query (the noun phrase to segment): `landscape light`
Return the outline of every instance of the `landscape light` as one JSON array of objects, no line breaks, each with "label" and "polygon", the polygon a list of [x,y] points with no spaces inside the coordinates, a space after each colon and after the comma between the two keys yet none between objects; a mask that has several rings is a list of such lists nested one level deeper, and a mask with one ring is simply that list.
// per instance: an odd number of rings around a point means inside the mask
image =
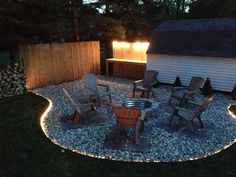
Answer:
[{"label": "landscape light", "polygon": [[145,50],[146,52],[147,48],[148,50],[149,44],[148,42],[136,42],[134,43],[133,44],[133,48],[136,49],[141,50]]},{"label": "landscape light", "polygon": [[127,42],[121,42],[113,41],[112,45],[114,46],[112,47],[119,48],[129,48],[131,44]]},{"label": "landscape light", "polygon": [[229,114],[230,114],[230,116],[236,119],[236,115],[231,111],[230,112],[230,107],[233,105],[229,105],[227,109]]},{"label": "landscape light", "polygon": [[132,48],[134,50],[142,50],[146,51],[148,49],[149,45],[149,43],[147,42],[133,42],[135,43],[123,42],[114,41],[112,42],[113,48],[123,48],[127,49],[131,48],[130,49]]}]

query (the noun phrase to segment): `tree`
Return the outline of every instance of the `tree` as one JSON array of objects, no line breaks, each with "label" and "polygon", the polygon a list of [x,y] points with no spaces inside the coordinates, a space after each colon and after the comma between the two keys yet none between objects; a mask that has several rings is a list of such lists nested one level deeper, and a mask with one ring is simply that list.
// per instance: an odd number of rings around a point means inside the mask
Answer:
[{"label": "tree", "polygon": [[79,39],[79,30],[78,32],[79,26],[78,20],[80,12],[80,11],[83,6],[83,0],[70,0],[68,4],[69,9],[69,13],[71,17],[71,20],[74,31],[74,39],[78,41]]},{"label": "tree", "polygon": [[166,14],[169,19],[177,19],[182,18],[184,17],[191,1],[185,0],[160,0],[161,3]]},{"label": "tree", "polygon": [[182,85],[181,81],[179,76],[177,76],[174,83],[173,82],[173,86],[178,87]]},{"label": "tree", "polygon": [[124,39],[125,37],[125,30],[123,26],[122,25],[121,21],[109,17],[105,17],[101,15],[95,15],[97,16],[92,15],[91,16],[87,16],[83,18],[80,18],[80,25],[81,23],[79,30],[81,37],[82,40],[102,40],[104,41],[112,39]]},{"label": "tree", "polygon": [[11,61],[14,62],[17,55],[18,44],[35,43],[49,42],[62,41],[72,41],[74,37],[73,36],[74,27],[71,22],[72,17],[70,15],[69,11],[70,5],[68,1],[60,0],[26,0],[28,1],[20,0],[10,0],[6,1],[0,1],[0,49],[8,50],[10,54]]},{"label": "tree", "polygon": [[51,41],[58,40],[65,38],[71,39],[73,28],[70,23],[69,5],[66,1],[62,0],[41,0],[33,1],[35,0],[19,1],[10,0],[8,1],[1,2],[0,11],[1,20],[0,35],[2,39],[2,37],[9,42],[9,46],[13,43],[41,42]]},{"label": "tree", "polygon": [[213,88],[212,87],[210,78],[206,78],[208,79],[206,80],[202,89],[202,90],[203,95],[207,95],[206,96],[214,94],[213,93]]},{"label": "tree", "polygon": [[[148,36],[150,36],[152,29],[151,25],[147,19],[148,19],[145,13],[144,2],[139,0],[101,0],[91,5],[95,8],[100,9],[100,14],[101,12],[103,17],[109,17],[109,19],[112,19],[119,20],[124,28],[126,33],[125,35],[127,40],[139,40],[144,38]],[[145,2],[146,4],[147,6],[147,2]]]},{"label": "tree", "polygon": [[236,1],[234,0],[207,0],[209,1],[203,0],[198,0],[191,3],[189,11],[189,16],[192,18],[214,18],[231,17],[235,17],[236,13]]}]

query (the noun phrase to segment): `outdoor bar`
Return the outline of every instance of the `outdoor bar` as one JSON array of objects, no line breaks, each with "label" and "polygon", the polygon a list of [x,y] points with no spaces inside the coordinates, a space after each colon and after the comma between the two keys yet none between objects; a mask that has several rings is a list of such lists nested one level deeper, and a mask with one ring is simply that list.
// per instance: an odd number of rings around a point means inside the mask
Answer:
[{"label": "outdoor bar", "polygon": [[133,79],[138,79],[143,78],[145,70],[146,70],[147,58],[146,51],[148,47],[149,43],[145,42],[137,42],[133,43],[125,42],[120,42],[114,41],[112,47],[113,45],[113,58],[107,59],[106,62],[106,72],[108,77],[110,75],[110,71],[109,69],[111,63],[113,66],[113,70],[112,74],[113,76],[126,78]]}]

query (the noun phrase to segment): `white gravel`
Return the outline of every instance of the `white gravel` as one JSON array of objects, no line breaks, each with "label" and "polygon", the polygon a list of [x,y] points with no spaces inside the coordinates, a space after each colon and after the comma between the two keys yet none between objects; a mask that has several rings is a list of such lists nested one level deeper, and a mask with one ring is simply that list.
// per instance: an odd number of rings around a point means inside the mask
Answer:
[{"label": "white gravel", "polygon": [[[159,114],[153,115],[155,118],[147,122],[145,126],[153,126],[152,130],[148,135],[151,144],[149,152],[142,153],[138,152],[125,151],[106,149],[103,146],[105,136],[116,123],[113,116],[111,121],[107,123],[72,129],[66,129],[62,124],[60,117],[73,114],[74,109],[68,100],[63,95],[62,87],[65,87],[72,96],[78,102],[83,98],[87,97],[88,92],[84,88],[80,80],[57,85],[50,85],[43,88],[32,90],[32,92],[39,94],[48,99],[52,102],[52,108],[42,122],[44,133],[55,143],[63,147],[74,151],[78,153],[94,157],[101,158],[124,161],[158,162],[162,162],[181,161],[197,159],[211,155],[222,150],[236,141],[236,120],[229,115],[227,111],[228,104],[235,104],[236,102],[231,100],[229,96],[224,94],[215,94],[214,101],[202,115],[202,119],[204,123],[205,127],[200,135],[191,133],[187,130],[183,132],[175,131],[168,128],[169,118],[171,111],[168,111],[168,106],[166,106],[170,95],[170,86],[161,85],[156,90],[157,98],[154,99],[164,106],[160,106]],[[113,93],[112,98],[118,100],[123,100],[132,96],[132,81],[130,80],[110,77],[98,76],[98,82],[100,83],[109,85]],[[196,102],[201,102],[205,97],[199,94],[196,98]]]}]

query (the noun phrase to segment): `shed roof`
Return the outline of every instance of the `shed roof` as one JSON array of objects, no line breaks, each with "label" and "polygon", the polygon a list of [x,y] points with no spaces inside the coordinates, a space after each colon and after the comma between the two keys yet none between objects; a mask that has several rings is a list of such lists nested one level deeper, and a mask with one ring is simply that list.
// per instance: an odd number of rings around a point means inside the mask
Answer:
[{"label": "shed roof", "polygon": [[179,20],[165,21],[155,29],[152,35],[152,39],[149,46],[147,53],[150,54],[160,54],[181,55],[202,56],[225,57],[232,57],[236,58],[236,18],[223,18],[219,19],[210,19],[188,20]]}]

